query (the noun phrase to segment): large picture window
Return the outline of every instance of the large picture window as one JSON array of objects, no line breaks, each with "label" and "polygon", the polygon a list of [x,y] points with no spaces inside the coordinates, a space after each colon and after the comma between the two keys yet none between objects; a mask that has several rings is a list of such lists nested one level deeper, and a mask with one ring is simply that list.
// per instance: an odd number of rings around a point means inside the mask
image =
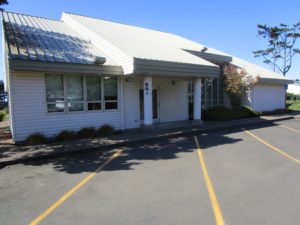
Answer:
[{"label": "large picture window", "polygon": [[45,75],[46,91],[46,99],[47,109],[49,113],[56,112],[78,112],[83,111],[106,110],[118,109],[118,81],[116,77],[92,76],[68,75]]},{"label": "large picture window", "polygon": [[[205,108],[209,108],[217,106],[223,105],[223,88],[222,79],[221,77],[219,78],[203,79],[202,82],[202,107]],[[194,91],[194,81],[190,79],[188,88],[189,96],[189,107],[191,113],[193,111]]]}]

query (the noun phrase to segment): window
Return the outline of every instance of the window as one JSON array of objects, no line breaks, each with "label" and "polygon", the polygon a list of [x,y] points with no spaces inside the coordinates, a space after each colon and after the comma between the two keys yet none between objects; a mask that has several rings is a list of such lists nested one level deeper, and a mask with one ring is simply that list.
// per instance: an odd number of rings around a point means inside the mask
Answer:
[{"label": "window", "polygon": [[212,97],[212,79],[206,79],[205,82],[205,92],[204,92],[206,105],[208,106],[212,106],[213,101],[211,100],[213,100]]},{"label": "window", "polygon": [[[218,78],[208,79],[203,79],[202,82],[202,88],[201,86],[202,93],[201,97],[202,107],[204,108],[208,108],[216,106],[223,105],[223,86],[222,77]],[[194,81],[190,79],[188,88],[189,92],[189,101],[191,112],[192,110],[193,100],[194,96],[193,89]]]},{"label": "window", "polygon": [[46,75],[45,79],[46,85],[46,100],[48,112],[64,112],[65,108],[64,99],[64,92],[63,75]]},{"label": "window", "polygon": [[202,98],[203,106],[204,108],[217,106],[218,105],[223,105],[223,94],[222,79],[221,77],[219,78],[210,79],[206,79],[205,78],[203,88],[202,86],[203,94]]},{"label": "window", "polygon": [[118,107],[117,82],[117,78],[113,77],[104,77],[104,97],[105,109],[117,109]]},{"label": "window", "polygon": [[47,109],[49,113],[56,112],[72,112],[85,111],[104,110],[118,109],[118,81],[116,77],[91,76],[71,75],[45,75],[46,91],[46,99]]},{"label": "window", "polygon": [[82,76],[72,75],[68,75],[67,77],[66,75],[67,93],[67,99],[68,111],[72,112],[75,111],[83,111],[84,109],[84,105],[83,82],[83,78]]},{"label": "window", "polygon": [[99,76],[87,76],[86,79],[87,100],[87,106],[88,110],[101,110],[102,102],[102,98],[101,89],[102,91],[101,84],[101,77]]}]

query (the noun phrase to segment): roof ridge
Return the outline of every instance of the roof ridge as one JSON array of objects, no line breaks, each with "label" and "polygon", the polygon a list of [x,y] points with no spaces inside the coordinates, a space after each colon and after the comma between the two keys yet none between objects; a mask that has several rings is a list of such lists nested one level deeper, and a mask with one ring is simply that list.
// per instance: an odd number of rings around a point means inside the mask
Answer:
[{"label": "roof ridge", "polygon": [[78,14],[79,13],[65,12],[63,10],[63,13],[79,16],[88,18],[92,19],[99,20],[112,23],[123,25],[131,27],[134,27],[146,30],[155,31],[161,33],[172,35],[178,35],[176,34],[171,32],[167,32],[156,29],[143,27],[141,26],[133,25],[117,21],[101,18],[93,16],[89,16]]},{"label": "roof ridge", "polygon": [[33,17],[43,19],[54,21],[59,22],[64,22],[62,21],[57,19],[42,17],[42,16],[28,15],[30,14],[16,12],[3,10],[2,13],[2,14],[4,13],[17,14],[19,15]]}]

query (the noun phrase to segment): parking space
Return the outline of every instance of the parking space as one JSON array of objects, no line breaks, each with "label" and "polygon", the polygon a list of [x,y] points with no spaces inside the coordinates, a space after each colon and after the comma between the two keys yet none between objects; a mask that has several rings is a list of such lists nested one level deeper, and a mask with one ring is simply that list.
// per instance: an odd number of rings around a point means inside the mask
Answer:
[{"label": "parking space", "polygon": [[[216,206],[212,196],[216,198],[222,218],[227,225],[253,224],[292,225],[300,224],[299,210],[300,194],[300,164],[274,150],[271,146],[295,158],[300,160],[300,134],[287,127],[300,131],[300,121],[288,120],[272,124],[267,124],[244,126],[245,129],[265,142],[262,142],[240,128],[235,128],[196,135],[199,145],[198,149],[193,136],[175,138],[123,149],[117,149],[101,153],[96,153],[29,164],[13,166],[0,170],[0,212],[1,224],[29,224],[37,218],[34,224],[196,224],[223,224],[216,214]],[[117,151],[122,151],[121,155],[111,158]],[[199,150],[202,154],[202,163]]]}]

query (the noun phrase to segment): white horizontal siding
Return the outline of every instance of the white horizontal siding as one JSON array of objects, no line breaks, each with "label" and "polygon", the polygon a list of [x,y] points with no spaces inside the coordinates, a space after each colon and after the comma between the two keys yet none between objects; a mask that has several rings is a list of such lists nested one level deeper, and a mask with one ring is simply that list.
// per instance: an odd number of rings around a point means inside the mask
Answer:
[{"label": "white horizontal siding", "polygon": [[[78,130],[83,127],[87,127],[91,126],[95,127],[99,127],[104,124],[110,124],[116,129],[122,129],[121,98],[119,102],[119,110],[113,110],[97,112],[85,112],[63,113],[47,113],[45,97],[45,86],[44,75],[43,73],[19,72],[13,72],[11,75],[13,90],[13,103],[14,112],[13,116],[15,141],[21,141],[31,134],[36,132],[40,132],[49,137],[55,135],[61,131],[67,129]],[[125,128],[133,128],[138,126],[136,121],[138,117],[138,97],[135,90],[136,83],[125,83],[124,92],[126,96],[125,105]]]},{"label": "white horizontal siding", "polygon": [[281,109],[285,108],[285,89],[283,85],[279,86],[271,85],[255,85],[253,88],[251,98],[252,96],[252,106],[253,110],[258,112],[267,111],[271,111],[277,109]]},{"label": "white horizontal siding", "polygon": [[97,27],[95,27],[88,23],[85,23],[82,21],[79,22],[76,17],[70,14],[63,13],[62,16],[62,21],[73,29],[75,30],[88,40],[102,52],[116,62],[117,64],[122,66],[125,75],[126,74],[132,74],[133,72],[133,57],[128,55],[120,49],[104,38],[98,33],[97,32]]}]

